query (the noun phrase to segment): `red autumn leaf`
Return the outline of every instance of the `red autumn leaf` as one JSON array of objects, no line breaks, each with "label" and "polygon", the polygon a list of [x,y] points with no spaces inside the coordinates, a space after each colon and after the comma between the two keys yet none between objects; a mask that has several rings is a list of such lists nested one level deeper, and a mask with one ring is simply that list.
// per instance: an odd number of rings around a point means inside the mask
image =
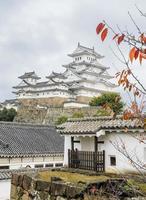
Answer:
[{"label": "red autumn leaf", "polygon": [[135,60],[138,58],[139,53],[139,49],[138,48],[135,52],[134,56]]},{"label": "red autumn leaf", "polygon": [[105,25],[106,24],[100,23],[96,28],[96,33],[99,34],[103,29]]},{"label": "red autumn leaf", "polygon": [[129,53],[129,57],[132,64],[133,59],[135,55],[135,52],[136,50],[134,46],[130,51]]},{"label": "red autumn leaf", "polygon": [[122,35],[118,37],[118,44],[120,44],[124,39],[125,35],[123,33]]},{"label": "red autumn leaf", "polygon": [[140,51],[139,56],[139,61],[141,65],[142,63],[142,57],[143,59],[142,54]]},{"label": "red autumn leaf", "polygon": [[107,35],[108,31],[108,29],[106,27],[101,34],[101,40],[104,41]]},{"label": "red autumn leaf", "polygon": [[114,35],[113,40],[115,40],[118,36],[120,34],[115,34],[115,37]]}]

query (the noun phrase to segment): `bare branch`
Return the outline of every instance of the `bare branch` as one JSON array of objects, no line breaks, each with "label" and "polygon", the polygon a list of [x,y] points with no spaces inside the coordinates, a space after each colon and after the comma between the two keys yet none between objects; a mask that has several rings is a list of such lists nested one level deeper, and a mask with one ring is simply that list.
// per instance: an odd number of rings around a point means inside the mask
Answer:
[{"label": "bare branch", "polygon": [[137,29],[140,34],[142,34],[141,30],[140,29],[134,20],[129,11],[128,14],[133,23]]}]

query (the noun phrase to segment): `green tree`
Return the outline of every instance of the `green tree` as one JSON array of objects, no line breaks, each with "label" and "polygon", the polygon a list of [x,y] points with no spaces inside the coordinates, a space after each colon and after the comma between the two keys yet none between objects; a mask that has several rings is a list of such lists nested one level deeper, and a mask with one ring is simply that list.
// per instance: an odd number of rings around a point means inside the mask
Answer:
[{"label": "green tree", "polygon": [[13,121],[15,116],[16,116],[17,113],[15,109],[11,108],[12,109],[3,108],[3,110],[0,110],[0,121]]},{"label": "green tree", "polygon": [[101,96],[97,97],[93,97],[90,102],[90,104],[89,102],[90,106],[102,106],[104,108],[110,108],[113,112],[115,115],[120,114],[123,110],[124,104],[121,100],[121,98],[119,94],[117,93],[112,92],[110,93],[103,93]]}]

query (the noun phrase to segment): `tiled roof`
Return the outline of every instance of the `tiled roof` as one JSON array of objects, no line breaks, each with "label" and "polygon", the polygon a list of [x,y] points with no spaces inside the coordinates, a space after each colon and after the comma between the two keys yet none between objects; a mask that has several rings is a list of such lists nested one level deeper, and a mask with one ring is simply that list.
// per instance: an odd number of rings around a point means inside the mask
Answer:
[{"label": "tiled roof", "polygon": [[18,173],[28,173],[26,174],[31,173],[31,176],[33,172],[34,174],[39,171],[46,171],[49,169],[47,168],[21,168],[19,169],[6,169],[0,170],[0,180],[2,180],[11,179],[12,175]]},{"label": "tiled roof", "polygon": [[102,56],[96,52],[95,51],[93,46],[93,48],[89,48],[82,45],[81,46],[79,42],[77,47],[73,52],[73,53],[67,55],[71,56],[75,55],[79,55],[83,52],[88,52],[89,54],[93,54],[98,58],[103,58],[103,56]]},{"label": "tiled roof", "polygon": [[39,79],[41,78],[37,76],[34,71],[32,72],[26,72],[24,75],[17,77],[21,79],[30,78]]},{"label": "tiled roof", "polygon": [[89,117],[91,118],[70,119],[65,123],[59,126],[58,127],[59,132],[62,134],[94,134],[98,131],[104,129],[102,130],[113,129],[126,129],[124,128],[132,129],[139,128],[143,129],[144,127],[144,125],[142,121],[136,118],[132,120],[123,120],[122,117],[118,117],[115,119],[114,119],[110,117]]},{"label": "tiled roof", "polygon": [[26,156],[24,157],[32,156],[30,157],[37,156],[44,156],[52,154],[62,154],[63,152],[63,144],[64,142],[62,137],[56,132],[55,127],[47,125],[37,125],[27,124],[8,122],[0,122],[0,157],[21,157]]}]

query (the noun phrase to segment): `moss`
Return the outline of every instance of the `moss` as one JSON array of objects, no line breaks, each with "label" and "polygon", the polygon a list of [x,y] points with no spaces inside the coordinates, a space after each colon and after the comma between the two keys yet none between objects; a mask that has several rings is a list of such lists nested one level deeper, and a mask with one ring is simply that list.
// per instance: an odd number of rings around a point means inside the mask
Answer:
[{"label": "moss", "polygon": [[134,187],[137,189],[138,189],[144,194],[146,194],[146,183],[143,183],[137,180],[131,179],[129,179],[128,182],[129,186]]},{"label": "moss", "polygon": [[38,174],[38,178],[39,178],[45,181],[51,181],[51,177],[58,177],[65,181],[66,182],[70,182],[76,184],[81,184],[85,183],[85,184],[90,182],[99,181],[106,181],[109,177],[103,175],[102,177],[101,175],[95,176],[90,176],[77,173],[64,172],[58,171],[46,171],[42,172],[39,172]]},{"label": "moss", "polygon": [[75,112],[74,114],[73,112],[72,118],[83,118],[84,116],[85,115],[81,112]]},{"label": "moss", "polygon": [[110,116],[111,115],[111,111],[103,109],[98,109],[96,114],[94,115],[95,117],[98,116]]},{"label": "moss", "polygon": [[68,118],[67,116],[62,116],[58,118],[56,124],[57,125],[58,125],[62,124],[66,122]]}]

